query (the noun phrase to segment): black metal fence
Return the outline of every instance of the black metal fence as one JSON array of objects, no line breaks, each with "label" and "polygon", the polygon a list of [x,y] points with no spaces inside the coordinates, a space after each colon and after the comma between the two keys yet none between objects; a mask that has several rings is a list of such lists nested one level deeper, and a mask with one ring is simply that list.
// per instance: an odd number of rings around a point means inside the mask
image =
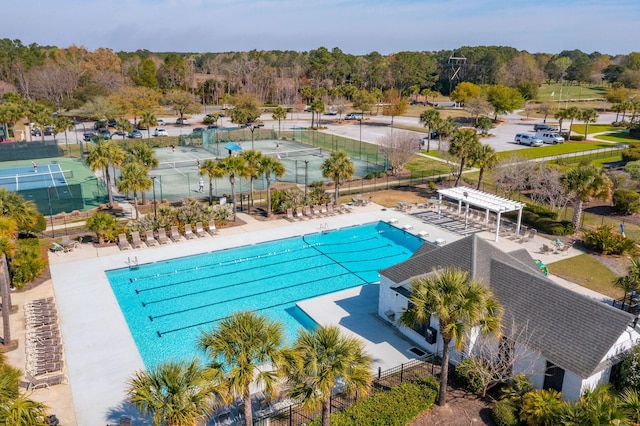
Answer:
[{"label": "black metal fence", "polygon": [[16,142],[4,142],[0,144],[0,161],[30,160],[34,159],[59,157],[63,155],[63,152],[58,145],[57,140],[46,140],[44,141],[38,141],[28,142],[24,141]]},{"label": "black metal fence", "polygon": [[[415,381],[425,377],[438,377],[441,371],[440,357],[434,354],[430,354],[420,359],[415,359],[384,371],[379,370],[372,384],[374,392],[378,391],[387,392],[393,387],[403,383]],[[321,410],[309,411],[298,404],[288,406],[264,416],[258,417],[253,420],[253,426],[296,426],[305,425],[321,414]],[[339,412],[359,400],[358,395],[349,396],[343,393],[335,393],[330,400],[330,413]]]}]

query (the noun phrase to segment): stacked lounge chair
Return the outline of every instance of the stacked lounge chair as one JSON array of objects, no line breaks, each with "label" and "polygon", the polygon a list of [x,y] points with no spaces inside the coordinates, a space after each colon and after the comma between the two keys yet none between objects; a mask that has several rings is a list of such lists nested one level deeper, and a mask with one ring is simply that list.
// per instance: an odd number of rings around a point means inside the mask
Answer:
[{"label": "stacked lounge chair", "polygon": [[121,251],[122,250],[127,250],[132,248],[131,244],[129,243],[127,239],[126,234],[122,233],[120,234],[119,235],[118,245]]},{"label": "stacked lounge chair", "polygon": [[202,222],[197,222],[196,224],[195,235],[198,237],[204,237],[206,236],[206,232],[204,231],[203,224]]},{"label": "stacked lounge chair", "polygon": [[148,230],[147,232],[146,230],[145,238],[146,244],[151,247],[151,246],[155,246],[158,245],[158,241],[155,238],[152,230]]},{"label": "stacked lounge chair", "polygon": [[141,239],[140,235],[138,231],[133,231],[131,234],[133,247],[137,249],[140,248],[145,247],[145,245]]},{"label": "stacked lounge chair", "polygon": [[25,378],[29,389],[57,384],[65,382],[66,378],[62,372],[64,366],[61,336],[57,322],[57,310],[53,298],[28,301],[24,307],[26,323],[25,345],[26,357],[26,373]]},{"label": "stacked lounge chair", "polygon": [[160,228],[158,231],[158,237],[157,241],[162,245],[169,243],[170,241],[166,234],[166,230],[164,228]]},{"label": "stacked lounge chair", "polygon": [[196,235],[193,233],[192,228],[190,224],[185,224],[184,233],[184,235],[188,240],[196,238]]}]

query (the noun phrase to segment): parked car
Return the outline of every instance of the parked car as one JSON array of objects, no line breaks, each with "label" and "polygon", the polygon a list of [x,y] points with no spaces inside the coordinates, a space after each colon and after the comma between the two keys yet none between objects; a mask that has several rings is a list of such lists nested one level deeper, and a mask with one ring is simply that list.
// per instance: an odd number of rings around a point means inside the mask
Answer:
[{"label": "parked car", "polygon": [[565,139],[557,133],[555,133],[551,131],[547,131],[545,132],[538,132],[536,133],[536,137],[542,140],[544,143],[549,144],[560,144],[564,143]]},{"label": "parked car", "polygon": [[542,131],[557,132],[558,130],[558,128],[547,124],[535,124],[534,127],[534,131],[539,132],[537,131]]},{"label": "parked car", "polygon": [[540,139],[531,134],[523,133],[518,133],[520,134],[516,134],[514,140],[519,144],[525,144],[531,146],[537,147],[543,145],[543,141]]},{"label": "parked car", "polygon": [[164,120],[162,119],[157,119],[157,125],[161,126],[165,126],[166,124]]},{"label": "parked car", "polygon": [[218,128],[218,126],[216,125],[210,125],[206,128],[209,130],[214,130]]},{"label": "parked car", "polygon": [[42,134],[40,129],[38,128],[32,128],[31,133],[32,136],[41,136]]},{"label": "parked car", "polygon": [[184,118],[180,118],[176,119],[176,125],[185,125],[189,124],[188,121],[188,119]]},{"label": "parked car", "polygon": [[92,138],[96,136],[96,133],[91,131],[89,132],[87,132],[83,133],[83,140],[87,142],[91,141]]},{"label": "parked car", "polygon": [[112,139],[115,136],[119,136],[123,137],[123,138],[127,136],[127,132],[126,132],[122,130],[117,130],[112,133]]},{"label": "parked car", "polygon": [[103,129],[99,129],[97,135],[103,138],[104,139],[111,139],[112,136],[110,132],[107,128],[101,128]]},{"label": "parked car", "polygon": [[[429,137],[427,136],[423,136],[425,137],[420,138],[420,146],[424,146],[428,143]],[[432,141],[434,141],[438,136],[438,132],[436,131],[432,131],[430,135],[431,142]]]},{"label": "parked car", "polygon": [[361,113],[350,113],[345,115],[345,120],[362,120],[363,118],[363,114]]},{"label": "parked car", "polygon": [[117,120],[113,119],[109,119],[107,125],[109,126],[107,127],[112,127],[112,128],[117,126]]},{"label": "parked car", "polygon": [[97,130],[104,128],[106,128],[108,123],[107,120],[99,120],[94,123],[94,129]]},{"label": "parked car", "polygon": [[143,136],[139,129],[134,129],[129,133],[128,138],[143,138]]},{"label": "parked car", "polygon": [[166,129],[160,128],[156,128],[153,134],[154,137],[163,137],[168,136]]}]

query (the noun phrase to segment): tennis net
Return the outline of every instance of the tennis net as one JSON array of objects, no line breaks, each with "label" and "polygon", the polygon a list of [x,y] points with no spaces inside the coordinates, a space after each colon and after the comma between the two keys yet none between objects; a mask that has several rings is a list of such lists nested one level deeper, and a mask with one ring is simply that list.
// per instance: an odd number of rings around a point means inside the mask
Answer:
[{"label": "tennis net", "polygon": [[170,162],[163,162],[159,163],[155,170],[181,169],[185,169],[189,168],[194,169],[198,168],[197,158],[193,160],[186,160]]},{"label": "tennis net", "polygon": [[287,159],[293,159],[303,157],[324,157],[322,148],[308,148],[304,149],[287,151],[276,151],[271,154],[282,160]]}]

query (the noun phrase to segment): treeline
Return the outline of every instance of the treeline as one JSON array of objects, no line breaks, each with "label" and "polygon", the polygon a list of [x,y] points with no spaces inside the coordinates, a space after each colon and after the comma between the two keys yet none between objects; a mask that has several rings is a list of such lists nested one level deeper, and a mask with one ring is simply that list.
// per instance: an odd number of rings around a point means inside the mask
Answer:
[{"label": "treeline", "polygon": [[640,52],[613,56],[596,52],[588,54],[579,50],[563,51],[559,54],[531,53],[504,46],[461,47],[454,51],[444,50],[436,52],[400,52],[384,56],[375,51],[365,55],[350,55],[337,48],[329,49],[322,47],[307,52],[285,51],[260,51],[213,53],[156,53],[144,50],[133,52],[116,52],[102,47],[92,52],[77,46],[63,48],[33,44],[26,46],[19,40],[0,39],[0,91],[16,92],[27,98],[49,102],[61,109],[74,109],[101,96],[107,96],[125,86],[138,86],[162,90],[181,89],[190,91],[205,103],[218,104],[239,93],[254,93],[261,103],[293,104],[302,100],[300,90],[306,87],[330,91],[338,88],[347,95],[361,89],[386,91],[393,88],[404,96],[437,92],[448,95],[459,82],[465,81],[479,85],[499,84],[511,87],[548,82],[607,84],[632,89],[640,89]]}]

